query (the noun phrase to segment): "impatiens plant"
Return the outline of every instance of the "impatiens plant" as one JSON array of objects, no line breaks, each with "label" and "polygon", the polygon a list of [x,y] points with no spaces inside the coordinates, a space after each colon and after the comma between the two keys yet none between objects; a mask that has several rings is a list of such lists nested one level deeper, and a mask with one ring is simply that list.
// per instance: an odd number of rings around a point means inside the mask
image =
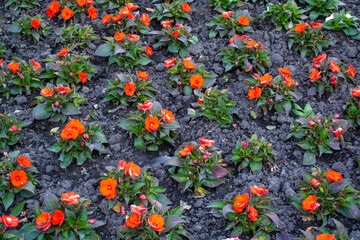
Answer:
[{"label": "impatiens plant", "polygon": [[179,24],[183,24],[185,19],[186,20],[191,21],[191,17],[188,13],[191,9],[190,5],[188,3],[176,0],[175,2],[169,3],[155,4],[154,13],[154,14],[151,19],[155,19],[158,21],[167,21],[172,20]]},{"label": "impatiens plant", "polygon": [[36,6],[40,6],[38,0],[20,0],[22,1],[16,0],[8,0],[3,2],[5,2],[5,7],[7,7],[11,9],[17,13],[19,14],[22,9],[28,9],[26,10],[32,9]]},{"label": "impatiens plant", "polygon": [[83,56],[76,54],[69,54],[70,49],[64,47],[61,51],[54,55],[50,55],[49,58],[44,60],[47,64],[46,63],[45,73],[41,75],[41,78],[54,80],[57,85],[62,84],[67,85],[73,83],[84,83],[92,78],[95,74],[96,69],[90,64],[89,60],[90,56]]},{"label": "impatiens plant", "polygon": [[230,39],[230,43],[228,47],[223,49],[218,55],[224,56],[222,60],[225,71],[229,71],[236,68],[239,68],[247,72],[254,70],[258,71],[265,72],[265,67],[271,67],[271,62],[268,56],[268,51],[264,49],[262,43],[251,39],[245,35],[240,36],[236,35]]},{"label": "impatiens plant", "polygon": [[20,35],[20,36],[24,36],[33,40],[35,43],[44,38],[51,33],[49,24],[45,21],[42,18],[40,13],[39,15],[38,15],[34,17],[27,17],[19,20],[12,24],[7,30],[15,36]]},{"label": "impatiens plant", "polygon": [[41,120],[45,119],[50,118],[55,122],[66,122],[69,116],[80,114],[79,108],[81,103],[88,100],[80,97],[76,90],[69,87],[63,87],[62,85],[56,86],[50,84],[46,87],[40,91],[41,96],[36,97],[37,101],[36,102],[37,106],[33,110],[32,114],[35,119]]},{"label": "impatiens plant", "polygon": [[216,218],[224,218],[231,222],[226,226],[226,230],[232,230],[231,236],[236,237],[245,232],[252,232],[255,238],[264,239],[271,239],[268,233],[276,231],[280,221],[271,206],[271,201],[274,199],[269,196],[265,195],[269,190],[258,186],[252,186],[250,191],[242,195],[238,195],[234,200],[220,200],[209,205],[210,208],[213,208],[212,213]]},{"label": "impatiens plant", "polygon": [[274,109],[279,112],[286,113],[287,116],[291,111],[293,103],[297,101],[302,98],[302,94],[296,89],[297,84],[290,76],[292,72],[287,68],[280,68],[279,71],[280,75],[274,78],[270,75],[266,74],[260,77],[258,74],[254,74],[251,79],[246,80],[245,84],[253,87],[248,91],[248,95],[250,100],[255,99],[257,102],[257,107],[261,107],[266,115],[269,109],[270,110]]},{"label": "impatiens plant", "polygon": [[107,92],[107,96],[103,99],[103,103],[104,102],[110,101],[116,105],[120,105],[125,106],[133,105],[137,106],[138,103],[142,103],[148,99],[155,99],[154,93],[156,90],[149,86],[151,82],[146,72],[139,71],[135,80],[130,75],[120,74],[116,74],[115,80],[108,80],[109,86],[104,90]]},{"label": "impatiens plant", "polygon": [[223,178],[229,173],[225,168],[227,164],[223,163],[221,151],[218,151],[214,145],[214,141],[203,137],[198,140],[202,143],[201,144],[194,142],[187,143],[178,149],[173,157],[168,160],[167,165],[173,166],[169,170],[171,177],[181,184],[184,188],[184,190],[189,189],[194,189],[194,197],[203,197],[210,192],[208,192],[203,187],[208,187],[212,188],[218,186],[224,182]]},{"label": "impatiens plant", "polygon": [[32,163],[26,155],[20,155],[20,151],[16,151],[8,153],[4,152],[3,156],[0,160],[0,202],[4,207],[6,211],[15,201],[19,202],[23,200],[34,195],[35,191],[35,186],[37,183],[34,178],[34,174],[38,172],[36,167],[32,166]]},{"label": "impatiens plant", "polygon": [[325,39],[325,34],[320,30],[323,24],[319,23],[312,22],[309,24],[305,23],[301,23],[295,26],[294,29],[290,30],[288,45],[289,49],[293,49],[295,51],[300,52],[301,57],[303,58],[313,53],[317,55],[330,45],[331,43],[329,40]]},{"label": "impatiens plant", "polygon": [[346,118],[349,122],[350,120],[351,125],[354,129],[360,126],[360,103],[359,99],[360,95],[360,88],[356,88],[352,90],[352,98],[347,101],[343,107],[345,111],[346,115],[345,119]]},{"label": "impatiens plant", "polygon": [[0,113],[0,152],[6,150],[7,146],[11,146],[16,144],[19,140],[19,136],[22,129],[24,127],[28,124],[24,122],[18,122],[16,118],[12,116],[10,116],[5,113]]},{"label": "impatiens plant", "polygon": [[125,7],[120,9],[118,13],[110,14],[106,14],[102,19],[104,29],[108,30],[109,33],[113,34],[117,32],[122,32],[126,34],[129,33],[135,33],[139,32],[142,33],[146,33],[150,31],[149,27],[150,23],[150,19],[148,15],[144,13],[140,16],[140,12],[134,12],[138,7],[130,3],[126,3]]},{"label": "impatiens plant", "polygon": [[318,18],[319,16],[323,16],[327,17],[338,10],[339,8],[340,7],[345,5],[344,3],[338,0],[300,0],[300,3],[308,5],[307,6],[306,11],[312,10],[309,16],[310,20],[314,20]]},{"label": "impatiens plant", "polygon": [[90,207],[91,200],[82,198],[77,194],[73,192],[63,193],[60,201],[57,197],[50,193],[46,193],[43,204],[41,208],[36,204],[34,215],[34,222],[26,224],[17,232],[17,236],[21,239],[33,240],[48,239],[101,239],[94,229],[98,227],[103,226],[105,222],[93,219],[88,219],[89,215],[93,214],[94,209]]},{"label": "impatiens plant", "polygon": [[184,91],[185,95],[191,95],[194,89],[200,89],[204,87],[211,87],[216,80],[215,77],[218,76],[214,73],[205,71],[203,64],[199,63],[194,63],[190,57],[184,59],[178,59],[174,58],[170,59],[164,61],[166,68],[170,68],[167,73],[170,80],[169,84],[173,85],[184,86]]},{"label": "impatiens plant", "polygon": [[102,6],[103,9],[107,11],[113,12],[117,11],[127,3],[132,3],[135,1],[133,0],[96,0],[97,3]]},{"label": "impatiens plant", "polygon": [[143,48],[141,48],[141,43],[139,40],[139,35],[126,34],[122,32],[118,32],[112,37],[105,37],[106,42],[98,47],[95,53],[96,56],[105,57],[109,58],[108,64],[117,63],[121,68],[130,72],[134,67],[138,67],[142,68],[151,62],[148,56],[152,54],[152,50],[150,52]]},{"label": "impatiens plant", "polygon": [[123,226],[119,227],[117,230],[119,236],[123,239],[146,240],[157,240],[168,239],[174,240],[191,239],[184,228],[183,211],[183,207],[178,207],[174,209],[169,209],[169,207],[160,205],[161,206],[154,206],[150,208],[146,208],[142,205],[139,206],[135,205],[130,205],[130,212],[124,212],[126,215],[126,220]]},{"label": "impatiens plant", "polygon": [[343,32],[348,36],[354,39],[359,40],[360,40],[360,27],[358,23],[355,22],[359,20],[359,19],[354,16],[352,16],[350,11],[346,12],[344,11],[346,10],[342,10],[338,13],[333,13],[330,17],[326,18],[325,22],[323,25],[324,28],[330,30],[336,31]]},{"label": "impatiens plant", "polygon": [[5,50],[5,44],[1,42],[0,43],[0,58],[3,57],[3,54],[8,51]]},{"label": "impatiens plant", "polygon": [[97,36],[94,32],[92,27],[90,26],[82,26],[77,24],[75,25],[70,25],[70,26],[57,29],[55,32],[57,36],[55,43],[60,43],[73,50],[78,48],[82,48],[91,44],[92,44],[92,41],[99,40]]},{"label": "impatiens plant", "polygon": [[173,138],[177,138],[178,134],[174,131],[180,127],[179,123],[176,121],[174,116],[172,112],[162,108],[159,102],[155,101],[151,102],[147,100],[142,104],[138,103],[138,110],[129,114],[128,114],[127,118],[119,120],[119,125],[121,128],[130,132],[130,136],[135,135],[134,140],[134,144],[135,148],[142,151],[146,151],[146,149],[150,151],[158,151],[158,146],[166,142],[173,144],[174,142]]},{"label": "impatiens plant", "polygon": [[297,4],[293,1],[289,1],[289,2],[282,4],[271,4],[271,3],[267,5],[267,10],[262,14],[263,18],[268,17],[270,18],[272,22],[276,25],[276,30],[279,31],[283,28],[286,30],[293,28],[295,24],[299,23],[301,20],[306,18],[307,17],[302,14],[306,12],[306,11],[299,8]]},{"label": "impatiens plant", "polygon": [[29,63],[27,63],[23,60],[19,58],[13,57],[11,62],[4,67],[4,64],[1,58],[0,62],[0,66],[3,70],[0,75],[0,92],[3,93],[6,98],[9,98],[10,95],[18,95],[18,94],[22,95],[23,91],[29,95],[31,90],[40,88],[42,86],[42,82],[38,78],[41,73],[41,65],[37,62],[33,60],[29,60]]},{"label": "impatiens plant", "polygon": [[171,203],[163,193],[165,189],[159,186],[159,182],[156,178],[152,177],[150,172],[146,172],[146,169],[140,167],[133,162],[126,162],[120,159],[118,167],[109,166],[105,168],[109,171],[104,177],[99,178],[100,182],[100,193],[108,199],[109,205],[109,209],[114,208],[112,209],[118,208],[118,212],[123,211],[130,203],[138,205],[150,206],[155,201],[165,205]]},{"label": "impatiens plant", "polygon": [[199,99],[197,103],[193,103],[192,106],[196,109],[189,108],[187,113],[196,117],[199,116],[203,116],[209,118],[210,120],[214,120],[222,127],[229,127],[233,122],[232,114],[237,114],[238,116],[238,111],[236,102],[232,100],[227,100],[227,93],[231,90],[229,89],[218,90],[217,86],[213,88],[209,88],[203,93],[197,92],[196,95],[199,95]]},{"label": "impatiens plant", "polygon": [[238,6],[240,6],[242,3],[242,1],[238,0],[208,0],[211,7],[212,7],[219,12],[224,12],[226,10],[231,10]]},{"label": "impatiens plant", "polygon": [[227,35],[232,36],[236,34],[242,34],[246,32],[253,32],[252,28],[249,26],[250,20],[252,20],[248,11],[247,10],[243,11],[240,10],[235,12],[232,11],[224,12],[220,15],[216,16],[214,20],[209,23],[205,24],[208,26],[212,28],[212,29],[209,34],[209,38],[213,38],[217,36],[218,35],[218,33],[221,38]]},{"label": "impatiens plant", "polygon": [[240,163],[238,170],[239,171],[249,166],[252,171],[258,171],[262,170],[263,164],[267,164],[271,167],[276,157],[275,153],[273,153],[272,148],[272,144],[268,142],[262,136],[259,140],[258,137],[255,133],[251,138],[246,137],[246,141],[242,141],[239,139],[236,144],[236,148],[233,151],[232,159],[236,165]]},{"label": "impatiens plant", "polygon": [[360,192],[353,188],[349,180],[343,178],[341,174],[335,171],[330,170],[326,171],[321,171],[320,169],[316,169],[310,174],[307,173],[303,176],[305,181],[300,184],[300,192],[292,198],[292,203],[298,210],[307,215],[310,214],[315,215],[317,220],[323,220],[323,226],[327,224],[327,219],[330,214],[334,215],[338,213],[348,218],[358,219],[360,215],[359,205],[360,207]]},{"label": "impatiens plant", "polygon": [[84,126],[78,119],[74,119],[68,123],[62,131],[60,135],[62,137],[58,141],[58,143],[47,149],[56,153],[60,153],[59,159],[61,162],[60,167],[65,168],[71,164],[73,160],[77,160],[77,165],[82,165],[87,159],[91,159],[93,153],[95,149],[100,154],[104,153],[105,149],[103,145],[107,140],[100,126],[95,124],[91,124]]},{"label": "impatiens plant", "polygon": [[11,232],[13,231],[5,231],[9,228],[13,228],[17,227],[19,223],[19,219],[17,217],[10,215],[11,216],[3,215],[4,216],[0,217],[0,238],[4,240],[15,240],[17,239],[16,235]]},{"label": "impatiens plant", "polygon": [[350,65],[348,70],[344,67],[344,63],[342,63],[339,59],[332,57],[327,58],[327,54],[323,54],[313,59],[314,64],[308,64],[309,68],[309,75],[310,81],[316,86],[309,88],[307,94],[311,96],[318,94],[319,98],[327,92],[333,92],[336,86],[337,86],[344,80],[348,79],[352,80],[352,75],[356,74],[354,69]]},{"label": "impatiens plant", "polygon": [[198,42],[198,37],[191,34],[191,29],[189,26],[185,26],[181,24],[176,24],[176,26],[172,28],[171,25],[173,21],[172,20],[166,21],[161,22],[163,29],[162,31],[153,31],[149,33],[158,35],[159,41],[155,46],[156,49],[163,46],[167,46],[168,51],[173,54],[178,55],[182,58],[186,58],[189,55],[188,48]]},{"label": "impatiens plant", "polygon": [[97,9],[92,6],[92,5],[94,1],[92,0],[64,0],[60,1],[60,3],[57,1],[52,1],[50,5],[47,9],[46,13],[49,17],[51,19],[59,13],[59,18],[60,18],[66,21],[72,19],[73,19],[78,22],[86,16],[87,16],[92,20],[93,20],[98,16],[97,11]]},{"label": "impatiens plant", "polygon": [[334,116],[330,115],[326,117],[323,116],[319,113],[315,114],[312,109],[308,102],[303,109],[296,104],[293,111],[299,118],[292,123],[291,124],[291,129],[293,132],[288,135],[287,139],[294,137],[300,141],[297,145],[306,150],[303,157],[303,165],[311,165],[316,163],[316,158],[317,156],[321,157],[323,153],[330,154],[334,152],[331,150],[340,150],[340,142],[344,141],[343,133],[346,132],[350,125],[348,121],[343,119],[338,119],[339,115]]}]

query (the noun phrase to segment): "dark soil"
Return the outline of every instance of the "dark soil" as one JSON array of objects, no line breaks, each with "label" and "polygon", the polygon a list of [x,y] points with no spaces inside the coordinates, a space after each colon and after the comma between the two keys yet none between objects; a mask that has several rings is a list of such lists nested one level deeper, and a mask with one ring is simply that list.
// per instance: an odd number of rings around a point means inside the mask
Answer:
[{"label": "dark soil", "polygon": [[[40,173],[37,177],[38,183],[36,197],[27,200],[26,208],[30,210],[27,216],[30,220],[36,203],[42,203],[45,191],[50,191],[58,196],[65,192],[80,192],[81,196],[92,200],[94,205],[99,207],[93,218],[106,221],[106,226],[97,230],[104,239],[116,239],[116,228],[124,223],[124,216],[108,210],[107,199],[100,195],[98,178],[106,172],[105,166],[116,166],[119,160],[133,161],[142,167],[148,166],[150,171],[159,179],[161,186],[167,189],[166,193],[174,206],[178,206],[181,200],[192,207],[185,211],[187,229],[192,239],[223,239],[230,236],[230,231],[224,231],[227,224],[224,220],[214,218],[206,206],[216,200],[232,198],[254,184],[270,188],[270,195],[275,198],[274,206],[281,220],[280,232],[297,236],[301,236],[299,229],[305,230],[308,226],[320,226],[322,222],[304,222],[301,215],[289,202],[303,178],[303,173],[311,171],[311,167],[302,166],[302,158],[303,150],[292,141],[285,141],[287,135],[290,131],[289,125],[296,117],[292,114],[288,116],[272,111],[265,116],[257,109],[258,119],[253,119],[250,115],[250,111],[256,108],[255,102],[248,100],[247,89],[243,82],[250,75],[238,70],[225,73],[221,62],[220,49],[226,46],[228,40],[217,38],[208,40],[209,28],[205,26],[217,13],[209,7],[207,0],[193,0],[191,12],[193,34],[199,36],[199,43],[190,49],[191,56],[198,62],[203,62],[208,71],[214,71],[218,76],[216,84],[221,88],[232,88],[229,96],[238,103],[240,117],[234,117],[234,127],[220,129],[217,123],[204,118],[194,118],[186,114],[191,102],[197,101],[196,96],[184,96],[181,90],[166,84],[167,78],[163,61],[173,56],[165,50],[157,50],[152,57],[153,61],[146,69],[153,82],[152,86],[158,90],[157,99],[165,108],[171,110],[181,125],[175,146],[165,145],[157,152],[139,152],[133,146],[133,141],[128,134],[117,126],[117,121],[125,116],[131,109],[108,114],[108,110],[117,107],[107,103],[100,103],[105,96],[104,90],[107,86],[107,80],[114,78],[114,74],[120,71],[117,65],[107,66],[107,59],[95,57],[90,60],[98,69],[97,75],[81,89],[80,94],[89,100],[82,105],[80,119],[86,118],[90,112],[95,113],[96,118],[87,120],[101,125],[109,141],[107,146],[108,154],[95,157],[81,166],[73,165],[64,170],[59,167],[58,155],[46,150],[57,141],[50,133],[50,129],[57,127],[63,128],[65,124],[55,123],[48,120],[35,122],[31,117],[32,109],[29,105],[39,93],[20,96],[12,96],[9,100],[3,99],[0,105],[0,112],[5,112],[31,123],[21,134],[21,142],[14,146],[10,150],[19,150],[23,153],[29,153]],[[166,167],[159,163],[154,162],[154,158],[167,155],[171,156],[182,143],[195,140],[202,136],[215,140],[215,145],[224,152],[232,173],[225,184],[210,190],[210,194],[201,199],[193,198],[192,192],[183,192],[176,182],[171,179]],[[287,49],[287,36],[285,31],[275,32],[275,27],[270,21],[256,20],[252,25],[255,32],[250,37],[263,43],[264,47],[270,51],[270,56],[274,66],[268,72],[276,75],[278,67],[290,67],[295,79],[300,83],[299,90],[306,96],[307,89],[311,86],[305,64],[312,61],[313,56],[301,59],[299,54]],[[6,28],[14,21],[23,16],[43,13],[43,19],[48,19],[45,12],[51,1],[43,0],[38,8],[17,15],[0,4],[0,42],[5,43],[8,51],[5,55],[6,61],[15,56],[25,60],[32,59],[46,65],[42,60],[59,51],[63,47],[54,43],[55,33],[35,45],[31,40],[8,37]],[[230,161],[231,154],[237,140],[256,133],[271,142],[277,155],[276,170],[272,171],[266,166],[262,171],[253,173],[246,169],[238,173]],[[331,169],[342,173],[344,177],[352,180],[354,187],[360,190],[360,170],[356,160],[360,153],[359,132],[351,129],[343,137],[353,145],[343,145],[341,150],[320,158],[316,165],[325,170]],[[302,107],[309,101],[315,112],[326,114],[343,114],[342,106],[349,97],[349,89],[358,86],[359,82],[357,75],[354,83],[344,83],[331,94],[319,99],[314,97],[304,97],[299,103]],[[341,33],[326,31],[326,35],[333,43],[326,53],[356,67],[360,67],[360,42],[348,39]],[[356,239],[360,239],[360,226],[359,222],[336,216],[348,228],[350,235]],[[100,37],[106,36],[105,32],[99,30],[102,24],[101,19],[106,13],[97,5],[99,17],[93,21],[86,20],[85,25],[91,25]],[[360,18],[359,0],[344,0],[346,10],[351,10],[352,14]],[[249,4],[240,8],[249,10],[251,16],[256,16],[265,10],[265,6],[258,6]],[[156,43],[157,38],[151,35],[145,35],[140,39],[151,46]],[[142,11],[149,7],[154,7],[150,0],[138,1]],[[67,25],[58,20],[48,20],[51,25],[53,29]],[[84,49],[85,54],[93,53],[94,49]],[[229,78],[228,83],[221,80],[225,75]],[[268,130],[265,126],[275,126],[275,130]],[[249,239],[250,235],[243,235],[240,239]],[[0,207],[0,214],[9,213]],[[97,41],[94,45],[99,46],[102,41]],[[152,21],[152,25],[159,24]],[[331,221],[330,226],[335,227]]]}]

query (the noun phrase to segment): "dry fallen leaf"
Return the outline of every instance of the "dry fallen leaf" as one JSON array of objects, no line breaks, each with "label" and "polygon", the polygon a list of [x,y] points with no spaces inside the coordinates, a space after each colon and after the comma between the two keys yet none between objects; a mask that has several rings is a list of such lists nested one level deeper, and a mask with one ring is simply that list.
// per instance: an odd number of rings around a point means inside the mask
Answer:
[{"label": "dry fallen leaf", "polygon": [[116,213],[120,213],[121,211],[121,206],[122,206],[121,202],[118,201],[116,205],[112,208]]},{"label": "dry fallen leaf", "polygon": [[184,201],[180,200],[180,206],[182,206],[185,210],[189,210],[193,207],[190,205],[188,205],[188,203]]},{"label": "dry fallen leaf", "polygon": [[60,127],[54,127],[56,128],[52,128],[50,131],[50,133],[51,135],[56,134],[59,128]]}]

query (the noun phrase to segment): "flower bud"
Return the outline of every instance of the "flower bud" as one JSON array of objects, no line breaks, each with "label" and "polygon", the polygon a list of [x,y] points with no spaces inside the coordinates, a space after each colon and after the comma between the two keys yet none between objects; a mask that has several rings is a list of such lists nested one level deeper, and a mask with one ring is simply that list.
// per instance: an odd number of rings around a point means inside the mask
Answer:
[{"label": "flower bud", "polygon": [[73,73],[68,74],[72,77],[73,75]]},{"label": "flower bud", "polygon": [[204,160],[207,160],[208,158],[207,154],[206,156],[205,154],[203,157]]},{"label": "flower bud", "polygon": [[310,182],[314,187],[319,187],[320,185],[320,183],[318,182],[319,181],[314,178],[312,178]]},{"label": "flower bud", "polygon": [[146,201],[147,199],[147,198],[143,193],[140,197],[140,198],[142,201]]},{"label": "flower bud", "polygon": [[243,147],[244,145],[244,147],[248,146],[248,142],[246,141],[241,143]]},{"label": "flower bud", "polygon": [[90,34],[85,35],[88,37],[90,37]]},{"label": "flower bud", "polygon": [[269,99],[269,102],[272,103],[273,103],[273,99]]},{"label": "flower bud", "polygon": [[90,205],[90,203],[86,203],[86,207],[89,207]]},{"label": "flower bud", "polygon": [[86,144],[83,142],[79,143],[83,146]]},{"label": "flower bud", "polygon": [[123,206],[121,206],[121,214],[124,215],[126,214],[125,209],[125,207]]},{"label": "flower bud", "polygon": [[233,63],[236,65],[238,65],[238,62],[236,61]]},{"label": "flower bud", "polygon": [[[197,161],[195,160],[193,160],[193,164],[197,164]],[[204,157],[205,157],[205,156],[204,155]]]},{"label": "flower bud", "polygon": [[17,126],[18,125],[13,125],[9,130],[9,131],[14,132],[19,130]]},{"label": "flower bud", "polygon": [[335,118],[339,118],[340,116],[340,114],[335,114]]},{"label": "flower bud", "polygon": [[96,221],[95,219],[91,219],[87,221],[89,224],[93,224],[97,222]]},{"label": "flower bud", "polygon": [[84,134],[83,136],[85,139],[89,139],[89,135],[88,134]]},{"label": "flower bud", "polygon": [[55,102],[54,106],[57,107],[59,106],[59,102]]},{"label": "flower bud", "polygon": [[308,125],[312,126],[313,125],[316,123],[313,121],[308,121]]},{"label": "flower bud", "polygon": [[177,85],[181,86],[182,84],[180,80],[179,82],[178,80]]},{"label": "flower bud", "polygon": [[199,104],[204,102],[204,98],[203,97],[199,99],[198,98],[198,102]]}]

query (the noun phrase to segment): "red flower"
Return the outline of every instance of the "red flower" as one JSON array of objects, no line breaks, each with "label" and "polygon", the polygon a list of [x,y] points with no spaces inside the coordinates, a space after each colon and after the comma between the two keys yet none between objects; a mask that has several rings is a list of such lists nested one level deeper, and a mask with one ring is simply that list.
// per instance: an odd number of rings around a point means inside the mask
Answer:
[{"label": "red flower", "polygon": [[148,15],[144,13],[144,14],[141,15],[140,20],[147,26],[151,25],[150,24],[150,19]]},{"label": "red flower", "polygon": [[107,197],[108,199],[112,199],[116,197],[117,192],[116,187],[117,187],[117,183],[115,179],[109,178],[110,179],[102,180],[100,183],[100,190],[99,190],[103,196]]},{"label": "red flower", "polygon": [[161,22],[161,25],[165,28],[166,27],[170,27],[170,26],[173,21],[174,20],[169,20],[171,21],[165,21]]},{"label": "red flower", "polygon": [[130,10],[131,11],[133,11],[137,9],[137,6],[136,6],[131,3],[125,3],[126,8]]},{"label": "red flower", "polygon": [[319,234],[316,238],[315,240],[336,240],[335,236],[332,234],[328,235],[324,234]]},{"label": "red flower", "polygon": [[258,216],[258,212],[257,211],[254,207],[250,206],[248,208],[248,212],[249,214],[248,215],[251,221],[256,221],[259,219],[255,218]]},{"label": "red flower", "polygon": [[155,131],[159,129],[160,123],[157,117],[155,116],[152,117],[149,117],[145,119],[145,127],[148,132],[151,132],[153,130]]},{"label": "red flower", "polygon": [[50,213],[44,212],[42,212],[41,215],[36,218],[36,227],[43,230],[44,231],[46,231],[51,225],[51,217]]},{"label": "red flower", "polygon": [[295,31],[295,32],[299,33],[303,33],[306,27],[306,23],[302,23],[297,25],[296,25],[294,29]]},{"label": "red flower", "polygon": [[164,219],[161,215],[157,214],[153,214],[155,215],[150,216],[148,220],[148,222],[151,228],[156,231],[162,231],[166,228],[164,227],[165,223]]},{"label": "red flower", "polygon": [[200,139],[199,137],[199,141],[205,146],[209,148],[211,148],[213,146],[214,142],[214,140],[207,139],[203,137],[201,137]]},{"label": "red flower", "polygon": [[350,68],[344,73],[348,73],[351,77],[355,77],[356,73],[356,72],[353,66],[349,65],[348,67]]},{"label": "red flower", "polygon": [[147,80],[149,78],[147,72],[140,71],[136,72],[136,73],[139,79]]},{"label": "red flower", "polygon": [[360,88],[355,88],[354,90],[353,88],[352,95],[356,97],[360,97]]},{"label": "red flower", "polygon": [[194,146],[193,145],[189,145],[187,146],[181,150],[180,149],[179,153],[182,157],[186,157],[185,156],[190,154],[192,149],[193,149]]},{"label": "red flower", "polygon": [[97,15],[97,9],[93,7],[89,7],[88,10],[89,17],[93,20],[97,17],[98,13]]},{"label": "red flower", "polygon": [[138,107],[139,108],[141,109],[144,110],[144,112],[148,110],[149,111],[152,109],[153,105],[149,100],[145,100],[144,104],[140,104],[139,102]]},{"label": "red flower", "polygon": [[138,35],[133,35],[129,33],[129,34],[126,35],[131,38],[130,39],[130,40],[136,42],[138,41],[139,37]]},{"label": "red flower", "polygon": [[37,62],[33,60],[30,60],[31,64],[32,63],[34,70],[34,71],[38,71],[41,67],[41,65]]},{"label": "red flower", "polygon": [[243,209],[247,206],[249,198],[249,196],[246,192],[246,194],[237,196],[233,204],[234,210],[239,213],[242,213]]},{"label": "red flower", "polygon": [[261,97],[262,91],[259,87],[255,86],[253,89],[249,89],[248,93],[249,99],[250,100],[254,99],[255,97],[256,101],[258,97],[259,99],[260,95]]},{"label": "red flower", "polygon": [[106,14],[102,19],[103,24],[107,24],[110,20],[112,16],[110,13],[110,15]]},{"label": "red flower", "polygon": [[311,24],[310,22],[311,27],[321,29],[322,28],[322,24],[320,23],[311,22]]},{"label": "red flower", "polygon": [[130,207],[131,209],[131,213],[138,214],[140,215],[149,209],[147,208],[145,208],[144,205],[141,204],[140,206],[135,205],[131,205]]},{"label": "red flower", "polygon": [[321,54],[323,55],[320,55],[312,60],[315,62],[316,63],[320,63],[326,59],[327,55],[325,54]]},{"label": "red flower", "polygon": [[146,44],[146,54],[149,56],[153,55],[153,51],[148,44],[147,46]]},{"label": "red flower", "polygon": [[114,39],[119,42],[123,40],[126,36],[125,33],[121,32],[117,32],[116,34],[115,32]]},{"label": "red flower", "polygon": [[64,202],[68,204],[75,205],[79,204],[78,203],[78,199],[81,197],[79,195],[73,192],[68,192],[70,193],[63,193],[61,199]]},{"label": "red flower", "polygon": [[143,221],[144,220],[140,221],[141,220],[141,216],[136,214],[137,215],[131,215],[124,224],[124,226],[127,226],[131,228],[138,227]]},{"label": "red flower", "polygon": [[180,36],[180,33],[175,31],[175,32],[172,33],[171,36],[177,38]]},{"label": "red flower", "polygon": [[239,19],[238,17],[238,21],[240,25],[244,26],[248,26],[249,24],[249,19],[247,17],[243,16],[242,15]]},{"label": "red flower", "polygon": [[256,195],[259,196],[266,194],[268,191],[269,190],[262,187],[254,186],[252,187],[251,188],[251,192]]},{"label": "red flower", "polygon": [[3,232],[5,232],[8,227],[17,227],[19,223],[19,219],[16,217],[12,216],[8,216],[4,215],[5,216],[0,217],[0,221],[5,225],[5,228]]},{"label": "red flower", "polygon": [[17,158],[17,160],[20,164],[22,167],[31,167],[31,163],[28,157],[24,157],[20,156]]},{"label": "red flower", "polygon": [[37,29],[40,27],[40,23],[39,20],[34,19],[32,20],[31,21],[31,26]]},{"label": "red flower", "polygon": [[182,5],[182,10],[187,13],[191,10],[191,8],[188,3],[182,3],[181,7]]},{"label": "red flower", "polygon": [[140,176],[141,172],[141,168],[139,166],[132,162],[129,162],[126,166],[125,171],[125,175],[129,175],[131,177],[135,177],[135,178]]},{"label": "red flower", "polygon": [[13,186],[17,187],[19,188],[23,186],[27,183],[28,179],[27,175],[26,174],[23,170],[16,170],[12,172],[11,172],[10,176],[10,180]]},{"label": "red flower", "polygon": [[161,111],[163,120],[169,123],[172,123],[173,120],[175,120],[175,118],[172,112],[170,111],[166,111],[168,110],[164,109]]},{"label": "red flower", "polygon": [[174,62],[176,61],[176,58],[170,58],[172,59],[168,59],[164,61],[166,69],[167,68],[171,68],[169,67],[174,66]]},{"label": "red flower", "polygon": [[331,70],[335,73],[339,73],[340,71],[340,69],[338,65],[333,61],[331,61],[330,64]]},{"label": "red flower", "polygon": [[313,178],[312,178],[310,182],[314,187],[319,187],[321,185],[317,179]]},{"label": "red flower", "polygon": [[126,83],[124,90],[126,95],[129,96],[133,96],[135,92],[136,88],[135,84],[133,82],[130,82]]},{"label": "red flower", "polygon": [[339,136],[343,134],[343,129],[342,128],[338,128],[338,129],[334,131],[335,137],[339,138]]},{"label": "red flower", "polygon": [[317,203],[317,199],[316,196],[310,195],[302,202],[302,208],[310,213],[312,212],[320,206],[320,205],[321,204]]},{"label": "red flower", "polygon": [[311,82],[314,82],[321,78],[321,72],[317,70],[315,70],[311,72],[309,76]]},{"label": "red flower", "polygon": [[54,91],[53,88],[43,88],[40,93],[41,93],[42,96],[46,97],[50,97],[54,95]]},{"label": "red flower", "polygon": [[230,38],[229,43],[233,43],[234,44],[235,43],[234,38],[236,38],[240,39],[240,36],[238,35],[234,35],[234,36]]},{"label": "red flower", "polygon": [[63,19],[68,20],[72,17],[73,17],[74,14],[72,10],[66,7],[64,7],[64,9],[62,11],[61,15]]},{"label": "red flower", "polygon": [[329,170],[328,170],[326,174],[327,178],[329,182],[338,182],[342,180],[343,178],[341,174],[335,171]]},{"label": "red flower", "polygon": [[14,63],[7,65],[7,69],[8,68],[14,73],[15,73],[22,70],[19,68],[19,64],[15,62]]},{"label": "red flower", "polygon": [[79,72],[79,74],[78,75],[82,83],[85,83],[87,80],[87,74],[83,72]]},{"label": "red flower", "polygon": [[221,16],[224,18],[230,18],[230,17],[233,13],[233,11],[229,11],[227,12],[223,12]]},{"label": "red flower", "polygon": [[60,57],[62,56],[66,56],[66,55],[70,50],[68,48],[64,48],[62,49],[61,49],[59,53],[56,54]]},{"label": "red flower", "polygon": [[54,225],[59,225],[60,228],[63,222],[65,217],[63,212],[59,210],[56,210],[51,216],[51,223]]},{"label": "red flower", "polygon": [[266,85],[269,84],[273,77],[271,75],[267,74],[263,75],[265,76],[260,77],[260,83],[258,84],[262,85]]}]

